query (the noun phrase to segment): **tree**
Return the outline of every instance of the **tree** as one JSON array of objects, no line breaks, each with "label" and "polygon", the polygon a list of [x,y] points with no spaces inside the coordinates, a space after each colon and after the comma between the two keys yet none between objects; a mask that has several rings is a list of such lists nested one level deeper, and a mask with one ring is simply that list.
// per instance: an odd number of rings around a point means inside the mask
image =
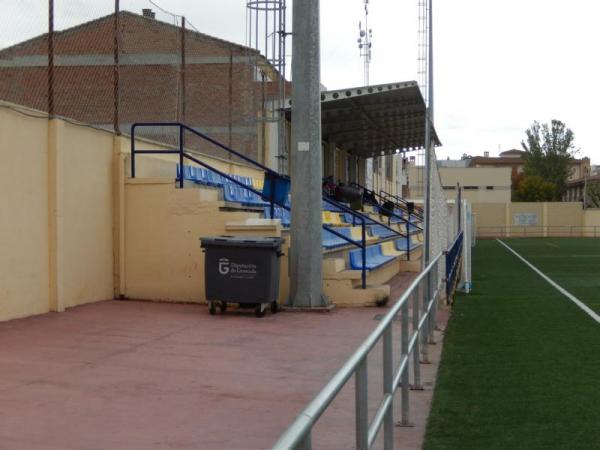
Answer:
[{"label": "tree", "polygon": [[556,184],[546,181],[539,176],[535,175],[522,177],[518,183],[514,197],[514,201],[533,202],[537,202],[552,201],[556,190]]},{"label": "tree", "polygon": [[554,184],[555,189],[550,200],[560,201],[567,188],[567,181],[571,172],[571,162],[578,151],[574,146],[574,133],[562,122],[558,120],[552,120],[550,124],[541,124],[536,121],[526,132],[527,139],[521,143],[525,151],[524,157],[525,163],[524,172],[526,177],[533,176],[541,177],[543,181]]},{"label": "tree", "polygon": [[586,192],[586,207],[591,208],[600,208],[600,181],[592,181],[587,183]]}]

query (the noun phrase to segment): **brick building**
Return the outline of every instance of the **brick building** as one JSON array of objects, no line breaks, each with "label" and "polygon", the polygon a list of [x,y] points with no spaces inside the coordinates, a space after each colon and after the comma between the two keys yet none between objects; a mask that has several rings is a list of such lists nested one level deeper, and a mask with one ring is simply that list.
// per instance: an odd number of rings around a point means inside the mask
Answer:
[{"label": "brick building", "polygon": [[[156,20],[151,14],[143,16],[122,10],[116,19],[114,14],[54,33],[54,114],[112,129],[115,118],[115,82],[119,85],[118,120],[120,130],[127,133],[132,123],[181,121],[254,158],[263,159],[267,117],[271,115],[268,105],[278,90],[279,78],[277,73],[256,50],[187,29],[184,34],[181,27]],[[0,99],[45,111],[48,107],[48,35],[44,34],[0,51]],[[215,154],[215,149],[185,140],[188,145],[197,145],[199,150]],[[116,23],[119,64],[115,65],[115,27]]]}]

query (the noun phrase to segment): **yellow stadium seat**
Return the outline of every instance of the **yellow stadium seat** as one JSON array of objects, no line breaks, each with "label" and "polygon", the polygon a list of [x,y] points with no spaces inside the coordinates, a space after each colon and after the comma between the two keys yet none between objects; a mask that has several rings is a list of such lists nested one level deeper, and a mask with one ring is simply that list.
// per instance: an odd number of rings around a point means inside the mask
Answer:
[{"label": "yellow stadium seat", "polygon": [[382,251],[383,255],[388,256],[393,256],[395,257],[400,256],[405,254],[405,252],[396,250],[393,241],[389,241],[381,244]]},{"label": "yellow stadium seat", "polygon": [[[351,235],[352,239],[353,239],[360,242],[362,239],[362,227],[360,226],[355,226],[351,228]],[[377,241],[379,239],[375,236],[369,236],[367,232],[365,236],[367,242]]]},{"label": "yellow stadium seat", "polygon": [[252,181],[253,188],[256,190],[258,190],[262,191],[262,190],[264,186],[264,180],[262,179],[257,179],[253,178]]},{"label": "yellow stadium seat", "polygon": [[322,220],[324,224],[335,226],[351,226],[342,221],[339,213],[335,213],[330,211],[322,211]]}]

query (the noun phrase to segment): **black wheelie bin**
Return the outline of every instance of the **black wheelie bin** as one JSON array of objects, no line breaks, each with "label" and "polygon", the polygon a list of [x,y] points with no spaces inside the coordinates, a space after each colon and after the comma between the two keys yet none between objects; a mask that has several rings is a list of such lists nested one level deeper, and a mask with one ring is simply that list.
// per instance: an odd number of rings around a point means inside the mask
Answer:
[{"label": "black wheelie bin", "polygon": [[282,242],[281,237],[269,237],[217,236],[219,237],[200,237],[201,247],[205,255],[205,278],[206,298],[208,302],[210,314],[215,314],[218,305],[223,313],[227,307],[227,303],[237,303],[242,307],[254,308],[256,317],[264,317],[268,305],[274,314],[278,309],[278,303],[280,268],[280,261]]}]

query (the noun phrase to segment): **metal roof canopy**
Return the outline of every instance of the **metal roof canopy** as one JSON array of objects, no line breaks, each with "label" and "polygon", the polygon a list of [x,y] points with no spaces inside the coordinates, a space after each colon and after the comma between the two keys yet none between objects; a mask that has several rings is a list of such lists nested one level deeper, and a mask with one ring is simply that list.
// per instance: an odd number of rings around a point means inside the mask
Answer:
[{"label": "metal roof canopy", "polygon": [[[411,81],[321,92],[322,116],[322,137],[324,141],[335,143],[337,147],[345,150],[352,154],[363,158],[396,153],[396,151],[413,151],[425,148],[425,116],[426,106],[417,82]],[[436,146],[442,145],[433,129],[433,141]],[[291,100],[288,99],[286,113],[290,116]]]}]

